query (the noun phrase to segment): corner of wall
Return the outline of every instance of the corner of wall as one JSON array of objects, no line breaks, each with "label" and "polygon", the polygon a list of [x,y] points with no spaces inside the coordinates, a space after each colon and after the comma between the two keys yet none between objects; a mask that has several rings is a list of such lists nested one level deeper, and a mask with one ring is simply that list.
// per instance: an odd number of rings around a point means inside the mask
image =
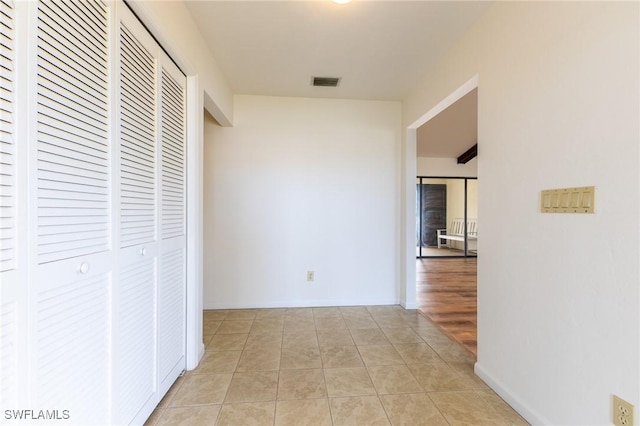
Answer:
[{"label": "corner of wall", "polygon": [[474,364],[474,373],[478,376],[508,404],[532,425],[551,425],[552,423],[536,412],[527,404],[513,394],[504,384],[497,380],[481,365],[480,360]]}]

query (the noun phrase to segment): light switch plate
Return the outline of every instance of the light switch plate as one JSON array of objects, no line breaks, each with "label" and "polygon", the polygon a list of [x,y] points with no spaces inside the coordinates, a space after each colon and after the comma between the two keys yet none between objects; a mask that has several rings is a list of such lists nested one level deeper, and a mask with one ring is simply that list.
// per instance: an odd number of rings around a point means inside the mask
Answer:
[{"label": "light switch plate", "polygon": [[595,186],[589,186],[585,187],[579,187],[543,190],[541,193],[540,208],[542,213],[595,213]]}]

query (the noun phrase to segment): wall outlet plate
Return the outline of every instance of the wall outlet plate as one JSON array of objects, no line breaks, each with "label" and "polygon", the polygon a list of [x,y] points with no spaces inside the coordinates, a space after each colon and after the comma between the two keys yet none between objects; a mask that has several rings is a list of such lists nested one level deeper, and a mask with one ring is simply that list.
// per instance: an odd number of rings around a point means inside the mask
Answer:
[{"label": "wall outlet plate", "polygon": [[613,395],[613,422],[615,426],[634,426],[635,424],[634,406],[628,402],[622,399],[615,395]]}]

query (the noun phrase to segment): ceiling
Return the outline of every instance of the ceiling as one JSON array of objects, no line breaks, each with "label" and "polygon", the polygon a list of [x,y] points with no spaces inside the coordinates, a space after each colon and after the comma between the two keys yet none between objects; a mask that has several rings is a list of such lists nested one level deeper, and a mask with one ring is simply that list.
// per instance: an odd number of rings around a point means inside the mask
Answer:
[{"label": "ceiling", "polygon": [[[357,0],[345,5],[335,4],[329,0],[255,1],[213,1],[200,0],[185,2],[232,89],[235,94],[401,101],[451,46],[482,14],[490,5],[490,1],[401,1]],[[337,88],[315,87],[310,84],[313,76],[342,78]],[[449,157],[458,156],[457,152],[451,152]]]},{"label": "ceiling", "polygon": [[477,100],[478,92],[476,88],[455,102],[426,123],[417,129],[417,157],[428,157],[457,158],[477,143]]}]

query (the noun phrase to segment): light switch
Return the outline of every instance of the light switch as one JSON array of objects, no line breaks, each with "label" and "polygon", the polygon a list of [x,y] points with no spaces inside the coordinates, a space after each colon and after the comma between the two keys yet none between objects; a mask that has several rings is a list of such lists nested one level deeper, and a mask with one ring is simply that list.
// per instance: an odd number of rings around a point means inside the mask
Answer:
[{"label": "light switch", "polygon": [[588,187],[579,187],[543,190],[541,194],[541,213],[595,213],[595,186]]},{"label": "light switch", "polygon": [[571,193],[571,203],[570,207],[575,208],[576,208],[580,207],[581,197],[581,193],[576,191],[575,191]]},{"label": "light switch", "polygon": [[[584,190],[582,194],[582,200],[581,207],[588,210],[592,210],[589,212],[593,212],[594,208],[594,193],[593,189],[591,190]],[[592,188],[594,187],[590,187],[588,188]]]}]

